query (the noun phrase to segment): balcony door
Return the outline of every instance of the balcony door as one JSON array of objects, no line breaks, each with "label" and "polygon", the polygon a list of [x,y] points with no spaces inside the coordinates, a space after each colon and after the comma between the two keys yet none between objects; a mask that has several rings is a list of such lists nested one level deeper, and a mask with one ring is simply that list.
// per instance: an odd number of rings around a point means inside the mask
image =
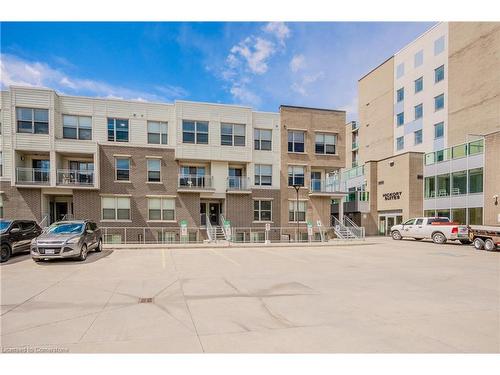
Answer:
[{"label": "balcony door", "polygon": [[33,175],[33,182],[47,182],[49,179],[50,160],[38,159],[33,159],[32,161]]},{"label": "balcony door", "polygon": [[311,190],[314,191],[321,191],[321,172],[319,171],[312,171],[311,174]]},{"label": "balcony door", "polygon": [[229,176],[229,187],[237,189],[241,188],[243,173],[243,169],[241,168],[235,168],[231,167],[228,172]]},{"label": "balcony door", "polygon": [[72,181],[70,182],[76,182],[84,184],[93,184],[93,177],[94,163],[85,161],[69,161],[70,177]]}]

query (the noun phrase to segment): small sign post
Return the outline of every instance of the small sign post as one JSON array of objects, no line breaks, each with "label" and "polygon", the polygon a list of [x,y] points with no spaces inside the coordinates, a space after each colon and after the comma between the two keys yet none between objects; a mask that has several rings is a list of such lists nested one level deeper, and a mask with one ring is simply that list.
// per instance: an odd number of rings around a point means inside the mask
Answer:
[{"label": "small sign post", "polygon": [[230,220],[225,220],[224,223],[224,227],[226,235],[227,240],[230,241],[231,239],[231,231]]},{"label": "small sign post", "polygon": [[308,241],[311,242],[312,240],[313,232],[313,228],[312,223],[313,222],[309,221],[308,220],[307,225]]},{"label": "small sign post", "polygon": [[269,244],[270,243],[269,236],[270,227],[270,223],[266,223],[265,226],[265,244]]}]

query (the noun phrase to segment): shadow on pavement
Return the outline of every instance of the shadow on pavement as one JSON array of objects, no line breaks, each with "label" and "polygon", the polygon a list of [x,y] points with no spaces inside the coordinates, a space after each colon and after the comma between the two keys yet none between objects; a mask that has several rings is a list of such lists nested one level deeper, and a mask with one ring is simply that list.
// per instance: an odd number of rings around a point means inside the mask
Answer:
[{"label": "shadow on pavement", "polygon": [[104,250],[101,252],[92,252],[88,253],[86,261],[77,261],[79,260],[69,258],[65,259],[51,259],[46,261],[44,260],[36,263],[36,265],[45,266],[55,265],[62,264],[73,265],[77,265],[88,264],[93,263],[110,255],[114,250]]},{"label": "shadow on pavement", "polygon": [[23,253],[19,253],[11,255],[11,258],[6,262],[0,263],[1,267],[6,266],[21,262],[27,260],[31,260],[31,257],[29,252],[21,252]]}]

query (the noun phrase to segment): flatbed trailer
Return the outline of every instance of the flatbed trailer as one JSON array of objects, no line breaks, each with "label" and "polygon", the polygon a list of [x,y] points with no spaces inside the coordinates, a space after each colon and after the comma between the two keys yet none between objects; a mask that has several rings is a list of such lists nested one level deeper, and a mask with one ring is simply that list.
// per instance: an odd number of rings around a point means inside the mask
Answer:
[{"label": "flatbed trailer", "polygon": [[500,227],[492,226],[469,226],[469,238],[472,242],[475,248],[480,250],[484,249],[488,251],[493,251],[499,249],[500,245]]}]

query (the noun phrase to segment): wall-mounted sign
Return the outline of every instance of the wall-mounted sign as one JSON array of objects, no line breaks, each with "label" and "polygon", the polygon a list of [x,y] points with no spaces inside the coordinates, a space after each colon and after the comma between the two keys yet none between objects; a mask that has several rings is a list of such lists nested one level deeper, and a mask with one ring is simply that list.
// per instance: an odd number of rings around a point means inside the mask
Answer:
[{"label": "wall-mounted sign", "polygon": [[401,196],[402,192],[393,192],[389,193],[384,193],[383,196],[385,200],[396,200],[401,198]]}]

